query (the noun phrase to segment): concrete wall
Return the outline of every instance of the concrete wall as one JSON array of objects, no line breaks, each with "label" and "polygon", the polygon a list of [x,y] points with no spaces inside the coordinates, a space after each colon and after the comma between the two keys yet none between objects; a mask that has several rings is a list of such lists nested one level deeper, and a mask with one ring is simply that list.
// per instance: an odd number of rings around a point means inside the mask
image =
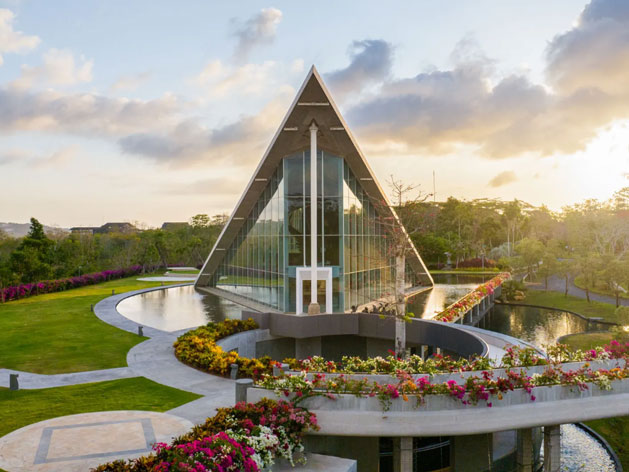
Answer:
[{"label": "concrete wall", "polygon": [[256,357],[268,356],[275,360],[280,361],[286,358],[296,358],[295,349],[295,340],[290,338],[276,338],[274,339],[259,341],[256,344]]},{"label": "concrete wall", "polygon": [[358,437],[336,436],[306,436],[305,441],[306,450],[310,452],[357,460],[359,472],[378,472],[379,466],[379,437]]},{"label": "concrete wall", "polygon": [[[378,315],[370,314],[340,314],[294,315],[279,313],[247,313],[243,316],[254,318],[261,329],[266,330],[273,336],[300,339],[341,335],[386,340],[393,340],[395,331],[395,320],[391,317],[382,318]],[[412,346],[426,345],[438,347],[445,351],[452,352],[464,357],[476,355],[486,355],[488,351],[487,344],[475,333],[455,325],[420,319],[413,319],[406,327],[406,335],[407,345]]]}]

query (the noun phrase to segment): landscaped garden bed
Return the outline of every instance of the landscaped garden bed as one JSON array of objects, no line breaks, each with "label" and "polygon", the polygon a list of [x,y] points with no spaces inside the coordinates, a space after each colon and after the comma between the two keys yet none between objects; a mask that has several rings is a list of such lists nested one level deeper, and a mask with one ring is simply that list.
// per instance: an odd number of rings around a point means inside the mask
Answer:
[{"label": "landscaped garden bed", "polygon": [[274,464],[276,460],[283,459],[292,464],[305,461],[300,455],[304,450],[302,440],[304,433],[318,429],[316,417],[303,408],[297,407],[289,402],[264,399],[254,404],[242,402],[231,408],[221,408],[215,416],[207,419],[205,423],[196,426],[188,433],[176,439],[170,444],[158,443],[154,445],[154,453],[134,460],[113,462],[96,467],[93,472],[164,472],[177,471],[258,472]]},{"label": "landscaped garden bed", "polygon": [[455,322],[463,316],[476,305],[480,304],[485,297],[494,293],[495,289],[504,283],[505,281],[510,279],[510,274],[505,272],[498,275],[487,282],[482,284],[472,291],[445,309],[434,317],[436,321]]},{"label": "landscaped garden bed", "polygon": [[[577,387],[581,392],[595,385],[604,390],[611,388],[611,382],[629,377],[627,362],[629,355],[629,343],[621,344],[615,341],[607,346],[585,351],[572,351],[563,345],[548,346],[548,357],[543,357],[532,348],[510,347],[499,363],[483,357],[459,359],[439,355],[425,361],[417,355],[404,359],[393,356],[366,359],[344,356],[340,362],[327,361],[321,357],[311,357],[303,360],[285,359],[291,369],[301,371],[275,376],[270,372],[276,362],[267,357],[256,359],[244,358],[233,352],[226,352],[215,343],[219,339],[258,327],[253,320],[229,320],[219,323],[213,323],[182,335],[175,344],[175,351],[178,358],[184,362],[217,375],[229,376],[231,363],[242,366],[242,375],[256,378],[260,387],[291,398],[297,402],[317,395],[333,399],[337,396],[350,394],[359,397],[376,397],[386,410],[394,399],[414,397],[419,406],[428,395],[446,395],[460,400],[462,404],[475,404],[482,400],[492,407],[491,397],[501,398],[508,391],[521,390],[528,392],[531,401],[536,400],[532,391],[535,387],[558,386]],[[441,373],[450,374],[463,372],[479,374],[460,375],[460,382],[452,378],[437,377],[438,381],[431,377]]]}]

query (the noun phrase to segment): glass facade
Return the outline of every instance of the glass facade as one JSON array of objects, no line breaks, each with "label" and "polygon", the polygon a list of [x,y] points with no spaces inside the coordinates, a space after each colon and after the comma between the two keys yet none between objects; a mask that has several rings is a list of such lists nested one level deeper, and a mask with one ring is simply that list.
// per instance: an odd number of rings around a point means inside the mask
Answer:
[{"label": "glass facade", "polygon": [[[264,192],[243,225],[213,277],[213,285],[236,293],[284,312],[294,312],[296,305],[296,268],[310,267],[310,213],[313,206],[310,196],[310,152],[305,150],[284,158],[269,181]],[[359,181],[342,158],[320,150],[317,156],[317,210],[318,264],[332,269],[333,307],[334,312],[346,311],[393,293],[394,267],[383,228],[378,221],[376,211]],[[305,307],[310,297],[310,284],[307,280],[304,284]],[[318,299],[323,305],[325,291],[320,281],[318,289],[322,296]]]}]

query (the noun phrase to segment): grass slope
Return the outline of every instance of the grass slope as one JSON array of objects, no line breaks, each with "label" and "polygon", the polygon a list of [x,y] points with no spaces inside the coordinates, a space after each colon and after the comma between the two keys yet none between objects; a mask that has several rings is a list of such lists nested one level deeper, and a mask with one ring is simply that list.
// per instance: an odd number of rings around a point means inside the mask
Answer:
[{"label": "grass slope", "polygon": [[159,286],[160,282],[139,282],[135,276],[99,284],[0,304],[0,367],[44,374],[66,373],[126,366],[126,355],[129,349],[145,339],[133,334],[120,330],[101,321],[90,310],[90,306],[111,295],[112,289],[117,293],[143,288]]},{"label": "grass slope", "polygon": [[547,291],[531,290],[529,289],[526,295],[526,299],[521,303],[550,307],[572,311],[588,317],[601,317],[608,321],[615,322],[617,319],[615,313],[615,306],[610,304],[592,301],[590,304],[584,299],[569,295],[567,297],[562,293]]},{"label": "grass slope", "polygon": [[199,398],[199,395],[164,386],[142,377],[62,387],[34,390],[25,390],[11,391],[5,388],[0,388],[0,437],[19,428],[47,419],[74,414],[102,411],[127,410],[143,410],[161,412],[166,411]]}]

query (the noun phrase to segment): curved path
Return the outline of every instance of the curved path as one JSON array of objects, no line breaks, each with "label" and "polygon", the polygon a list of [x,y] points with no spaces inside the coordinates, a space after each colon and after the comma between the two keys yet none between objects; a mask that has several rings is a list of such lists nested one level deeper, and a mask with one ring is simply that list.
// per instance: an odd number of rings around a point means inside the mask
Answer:
[{"label": "curved path", "polygon": [[10,374],[18,374],[19,389],[38,389],[67,386],[81,384],[129,378],[138,376],[128,367],[117,368],[82,372],[57,374],[49,375],[18,371],[10,369],[0,369],[0,387],[9,388],[9,379]]},{"label": "curved path", "polygon": [[[550,291],[562,293],[565,293],[565,279],[555,276],[551,276],[548,281],[548,290],[546,290],[543,283],[530,285],[530,289],[541,291]],[[592,292],[590,292],[590,300],[616,305],[615,297],[604,295]],[[587,299],[585,291],[579,288],[570,280],[568,288],[568,294],[583,299]],[[620,305],[629,306],[629,299],[625,298],[619,298]]]}]

